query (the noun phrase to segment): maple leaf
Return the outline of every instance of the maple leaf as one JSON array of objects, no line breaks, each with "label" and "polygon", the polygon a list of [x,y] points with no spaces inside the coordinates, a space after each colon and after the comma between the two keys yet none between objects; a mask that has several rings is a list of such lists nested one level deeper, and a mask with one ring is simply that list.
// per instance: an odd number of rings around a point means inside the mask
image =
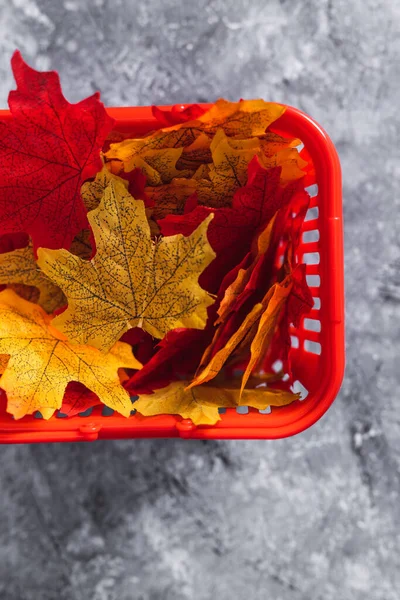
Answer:
[{"label": "maple leaf", "polygon": [[210,338],[210,332],[206,330],[182,329],[171,330],[159,343],[155,353],[145,365],[130,378],[125,387],[133,395],[147,394],[155,390],[166,386],[174,379],[179,379],[182,375],[191,376],[196,370],[204,350]]},{"label": "maple leaf", "polygon": [[13,288],[26,299],[32,298],[31,291],[25,286],[32,286],[40,291],[37,302],[46,312],[51,313],[62,306],[66,304],[66,299],[61,289],[50,280],[38,267],[35,260],[33,249],[31,243],[28,246],[4,253],[0,254],[0,284],[19,284],[19,288]]},{"label": "maple leaf", "polygon": [[269,125],[283,114],[285,107],[277,104],[264,102],[263,100],[245,101],[234,103],[220,99],[206,112],[193,120],[156,131],[142,138],[125,140],[111,145],[109,150],[104,154],[107,161],[120,161],[121,165],[115,168],[130,171],[138,159],[143,160],[144,153],[150,150],[173,148],[187,148],[196,142],[197,138],[203,134],[213,137],[219,128],[228,136],[234,136],[242,138],[263,135]]},{"label": "maple leaf", "polygon": [[257,242],[257,254],[253,259],[251,251],[244,258],[222,283],[219,293],[220,297],[223,290],[223,295],[220,301],[217,313],[218,315],[215,325],[225,322],[227,318],[233,311],[238,309],[244,303],[243,296],[250,281],[252,275],[262,257],[265,255],[270,248],[274,225],[277,213],[275,213],[274,217],[270,220],[265,228],[258,237]]},{"label": "maple leaf", "polygon": [[141,395],[134,405],[135,409],[144,416],[150,416],[162,414],[174,414],[179,415],[186,419],[191,419],[195,425],[213,425],[221,419],[218,408],[235,408],[239,406],[248,406],[263,410],[269,406],[282,406],[299,399],[299,395],[285,390],[277,390],[269,388],[262,389],[245,389],[241,396],[238,389],[230,387],[200,386],[189,390],[186,381],[179,381],[171,383],[168,387],[161,389],[150,395]]},{"label": "maple leaf", "polygon": [[271,157],[277,154],[281,150],[288,148],[295,148],[301,144],[301,140],[297,138],[286,138],[272,131],[266,131],[262,136],[258,136],[260,145],[263,155],[267,157]]},{"label": "maple leaf", "polygon": [[108,170],[107,166],[103,166],[103,168],[98,172],[93,180],[89,180],[84,182],[81,188],[82,199],[88,212],[89,212],[97,208],[101,200],[107,186],[113,181],[117,181],[124,185],[127,190],[128,188],[128,181],[114,174]]},{"label": "maple leaf", "polygon": [[259,144],[257,139],[245,140],[232,140],[228,138],[222,129],[218,129],[210,145],[213,163],[210,167],[208,175],[209,179],[202,179],[198,181],[197,192],[200,204],[204,204],[211,207],[230,206],[234,191],[246,183],[248,165],[251,160],[259,151]]},{"label": "maple leaf", "polygon": [[212,157],[210,145],[211,145],[211,139],[206,133],[200,133],[200,134],[191,145],[184,147],[181,155],[177,163],[177,168],[182,169],[186,169],[197,170],[199,166],[205,163],[212,163]]},{"label": "maple leaf", "polygon": [[290,182],[303,178],[306,172],[302,170],[307,166],[307,162],[301,158],[300,154],[296,148],[286,148],[271,156],[261,156],[261,161],[264,167],[268,169],[277,166],[281,166],[281,184],[286,185]]},{"label": "maple leaf", "polygon": [[[146,208],[146,214],[150,227],[152,236],[160,233],[157,223],[153,220],[153,203],[146,195],[144,191],[146,179],[140,169],[135,169],[124,177],[119,177],[108,170],[107,165],[105,165],[92,181],[86,181],[81,188],[82,198],[86,207],[88,212],[97,208],[100,202],[106,188],[111,181],[116,181],[123,185],[135,199],[140,199],[144,201]],[[74,254],[83,258],[91,258],[91,254],[87,255],[83,255],[79,250],[79,243],[83,244],[82,235],[75,239],[75,249],[72,245],[70,251]],[[84,230],[83,235],[84,239],[89,237]],[[90,240],[94,247],[94,240]]]},{"label": "maple leaf", "polygon": [[[200,373],[196,375],[192,382],[188,385],[188,389],[200,385],[209,381],[217,376],[228,359],[247,334],[259,320],[265,308],[263,303],[257,303],[246,316],[239,327],[227,340],[223,347],[218,350],[208,361],[209,353],[208,348],[201,362],[202,369]],[[207,364],[203,367],[204,363],[207,358]],[[214,339],[211,344],[213,346]]]},{"label": "maple leaf", "polygon": [[61,406],[65,389],[70,381],[80,382],[97,395],[103,403],[124,415],[129,416],[131,409],[130,397],[120,384],[117,370],[124,367],[136,369],[141,367],[140,363],[135,359],[129,346],[118,341],[108,354],[91,347],[70,344],[64,335],[56,330],[51,324],[51,319],[42,308],[19,297],[11,290],[6,290],[0,293],[0,354],[10,355],[10,358],[0,381],[1,388],[7,393],[8,401],[7,409],[16,419],[39,410],[45,418],[49,418]]},{"label": "maple leaf", "polygon": [[163,109],[156,106],[152,106],[152,113],[158,122],[167,127],[171,125],[182,123],[196,119],[204,113],[206,109],[197,104],[191,104],[182,110],[181,105],[175,105],[170,109]]},{"label": "maple leaf", "polygon": [[267,170],[260,165],[257,156],[248,164],[248,178],[245,186],[236,191],[231,207],[216,208],[212,209],[204,206],[198,206],[191,211],[182,215],[170,215],[158,221],[162,233],[167,236],[179,234],[188,235],[212,212],[215,216],[209,227],[208,236],[211,245],[216,254],[216,258],[202,275],[200,281],[201,285],[210,292],[215,293],[221,280],[221,274],[224,275],[240,262],[250,249],[252,241],[259,229],[272,218],[279,207],[286,206],[292,198],[293,190],[290,186],[284,189],[279,187],[281,167]]},{"label": "maple leaf", "polygon": [[218,99],[206,113],[197,119],[201,124],[205,131],[214,133],[222,127],[227,136],[253,137],[263,135],[268,127],[284,113],[285,107],[275,103],[269,103],[262,100],[242,100],[236,103],[227,101],[223,99]]},{"label": "maple leaf", "polygon": [[89,390],[81,383],[73,381],[73,382],[68,383],[64,394],[60,411],[63,414],[71,417],[84,412],[91,408],[100,404],[100,401],[97,395]]},{"label": "maple leaf", "polygon": [[177,164],[180,160],[184,148],[176,144],[171,147],[163,147],[159,148],[156,144],[152,143],[152,135],[142,138],[129,140],[125,140],[118,144],[112,144],[110,150],[105,153],[106,164],[108,169],[114,174],[122,176],[124,172],[128,173],[135,169],[140,169],[145,176],[149,185],[156,186],[169,182],[176,177],[186,177],[191,175],[193,171],[178,169]]},{"label": "maple leaf", "polygon": [[153,214],[155,219],[159,220],[170,214],[184,214],[186,203],[189,198],[197,189],[197,182],[192,179],[173,179],[173,180],[170,184],[163,185],[156,187],[146,187],[145,192],[147,196],[151,201],[154,207]]},{"label": "maple leaf", "polygon": [[190,237],[175,236],[152,242],[143,202],[133,200],[122,183],[112,181],[106,189],[99,207],[88,214],[96,243],[97,253],[91,261],[85,261],[64,250],[39,249],[39,265],[46,274],[61,287],[68,299],[68,309],[54,320],[54,326],[67,335],[71,341],[89,344],[104,351],[108,350],[128,329],[139,326],[155,337],[162,338],[169,330],[182,327],[204,328],[207,317],[207,308],[215,301],[197,283],[199,275],[215,256],[207,240],[207,230],[212,214],[202,223]]},{"label": "maple leaf", "polygon": [[94,175],[101,167],[100,150],[114,122],[107,114],[98,93],[76,104],[69,104],[62,94],[58,75],[54,72],[40,73],[29,67],[23,60],[20,53],[15,52],[11,62],[18,89],[9,94],[10,119],[0,120],[0,233],[23,231],[30,233],[35,250],[39,245],[51,248],[69,247],[75,235],[87,226],[86,211],[80,196],[80,188],[83,181]]},{"label": "maple leaf", "polygon": [[278,320],[281,316],[284,305],[292,289],[293,282],[291,277],[287,277],[281,284],[274,284],[269,293],[269,299],[265,310],[261,316],[259,323],[250,347],[250,359],[242,378],[240,393],[242,394],[246,384],[254,368],[265,356],[268,350],[272,340]]}]

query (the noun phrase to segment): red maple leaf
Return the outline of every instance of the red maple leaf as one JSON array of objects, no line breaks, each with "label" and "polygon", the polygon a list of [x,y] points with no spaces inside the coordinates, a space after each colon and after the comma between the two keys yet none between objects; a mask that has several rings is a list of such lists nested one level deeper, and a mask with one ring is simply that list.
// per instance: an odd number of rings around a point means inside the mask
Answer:
[{"label": "red maple leaf", "polygon": [[122,335],[121,341],[127,343],[132,346],[133,353],[137,360],[143,364],[146,364],[150,360],[154,353],[155,342],[151,335],[139,327],[137,327],[129,330]]},{"label": "red maple leaf", "polygon": [[102,403],[101,402],[97,395],[88,389],[82,384],[79,382],[69,382],[66,388],[60,412],[70,417],[74,416]]},{"label": "red maple leaf", "polygon": [[191,329],[178,329],[168,332],[158,345],[158,350],[150,360],[123,385],[131,395],[148,394],[157,389],[165,387],[172,381],[187,373],[192,377],[198,365],[205,348],[210,340],[210,327],[206,330]]},{"label": "red maple leaf", "polygon": [[293,186],[289,185],[285,189],[279,186],[281,167],[266,169],[260,165],[257,156],[248,165],[248,180],[246,185],[236,191],[231,207],[213,208],[202,206],[198,206],[191,211],[181,215],[169,215],[158,222],[164,236],[179,234],[189,236],[210,213],[214,213],[214,217],[209,226],[207,234],[209,241],[217,256],[201,276],[199,280],[201,286],[212,294],[217,292],[221,278],[238,264],[242,260],[249,250],[253,239],[260,228],[270,220],[278,208],[287,205],[293,195]]},{"label": "red maple leaf", "polygon": [[31,235],[35,249],[40,246],[51,248],[68,248],[77,233],[88,226],[85,208],[80,195],[81,184],[101,169],[100,151],[114,121],[107,114],[98,93],[76,104],[70,104],[62,94],[58,74],[54,72],[38,72],[28,66],[18,51],[13,54],[11,63],[18,90],[9,93],[10,117],[0,121],[0,233],[26,232]]},{"label": "red maple leaf", "polygon": [[181,105],[175,105],[170,109],[165,109],[163,110],[156,106],[152,106],[152,114],[163,127],[167,127],[179,124],[196,119],[206,112],[206,109],[197,104],[192,104],[182,110]]}]

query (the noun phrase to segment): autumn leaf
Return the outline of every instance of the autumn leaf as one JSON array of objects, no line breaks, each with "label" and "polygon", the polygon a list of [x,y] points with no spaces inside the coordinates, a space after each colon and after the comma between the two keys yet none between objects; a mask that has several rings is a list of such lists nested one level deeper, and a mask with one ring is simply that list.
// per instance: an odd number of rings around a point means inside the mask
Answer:
[{"label": "autumn leaf", "polygon": [[197,191],[199,203],[212,207],[230,206],[231,204],[234,191],[246,183],[248,165],[252,159],[259,151],[258,140],[250,140],[252,144],[247,144],[248,140],[242,140],[233,141],[228,138],[222,129],[218,129],[210,145],[213,163],[209,171],[209,180],[203,179],[198,181]]},{"label": "autumn leaf", "polygon": [[301,144],[301,140],[297,138],[286,138],[272,131],[267,131],[261,136],[259,136],[259,141],[262,152],[266,157],[271,157],[277,154],[278,152],[287,148],[295,148]]},{"label": "autumn leaf", "polygon": [[47,312],[51,313],[58,308],[66,304],[66,299],[61,289],[50,280],[39,268],[36,263],[32,246],[30,243],[27,247],[14,250],[10,252],[0,254],[0,284],[18,284],[19,288],[15,290],[28,300],[30,297],[31,291],[24,286],[32,286],[39,290],[38,304]]},{"label": "autumn leaf", "polygon": [[184,147],[181,155],[177,163],[177,168],[182,169],[190,169],[197,170],[202,165],[212,162],[212,157],[210,145],[211,145],[211,139],[206,133],[201,133],[190,146]]},{"label": "autumn leaf", "polygon": [[203,353],[204,348],[210,339],[210,332],[206,330],[182,328],[170,331],[159,343],[155,353],[145,365],[130,378],[125,387],[133,395],[138,395],[150,393],[155,390],[166,386],[174,379],[184,376],[189,377],[195,372]]},{"label": "autumn leaf", "polygon": [[181,179],[173,179],[171,183],[155,187],[146,187],[145,192],[147,196],[152,202],[154,206],[153,213],[155,219],[159,220],[171,214],[183,214],[185,210],[185,206],[188,199],[197,189],[197,182],[192,179]]},{"label": "autumn leaf", "polygon": [[128,189],[129,181],[117,176],[109,171],[105,165],[96,175],[94,179],[84,182],[81,188],[82,199],[87,211],[89,212],[97,208],[101,200],[107,186],[113,181],[117,181],[123,185]]},{"label": "autumn leaf", "polygon": [[135,201],[120,182],[111,182],[106,189],[99,207],[88,214],[96,243],[97,253],[91,261],[84,261],[64,250],[40,249],[38,264],[47,275],[62,288],[68,300],[68,309],[54,320],[53,324],[74,343],[87,343],[105,352],[129,329],[138,325],[155,337],[162,338],[169,330],[181,327],[204,328],[207,317],[207,308],[215,301],[197,283],[199,275],[215,256],[207,240],[207,230],[211,215],[189,237],[175,236],[152,242],[142,200]]},{"label": "autumn leaf", "polygon": [[[108,170],[107,166],[103,166],[103,169],[98,173],[93,181],[88,181],[84,183],[81,189],[82,197],[88,212],[93,210],[98,207],[105,190],[111,181],[117,181],[124,186],[135,199],[140,199],[144,201],[146,208],[146,214],[150,227],[152,236],[160,233],[157,223],[153,220],[153,202],[149,199],[145,193],[145,185],[146,179],[140,169],[135,169],[121,178]],[[82,242],[82,235],[87,240],[86,232],[82,232],[82,234],[75,239],[75,247],[71,247],[70,251],[80,257],[88,259],[92,257],[90,253],[88,256],[76,251],[79,242]]]},{"label": "autumn leaf", "polygon": [[96,94],[76,104],[69,104],[62,94],[58,75],[54,72],[41,73],[29,68],[17,51],[12,58],[13,71],[17,84],[17,89],[9,94],[10,119],[0,121],[0,233],[24,231],[31,235],[35,251],[39,245],[51,248],[69,247],[75,235],[87,226],[86,211],[80,195],[81,184],[101,169],[100,151],[113,123]]},{"label": "autumn leaf", "polygon": [[274,284],[269,293],[270,297],[265,310],[261,316],[258,327],[250,346],[250,359],[242,378],[240,393],[241,395],[254,368],[265,356],[271,343],[276,327],[278,321],[281,316],[283,308],[292,288],[293,283],[292,279],[289,275],[281,284]]},{"label": "autumn leaf", "polygon": [[281,166],[281,183],[285,185],[292,181],[300,179],[305,176],[305,171],[301,170],[307,166],[307,162],[302,159],[297,149],[295,148],[286,148],[271,156],[261,156],[261,162],[265,168],[269,169],[277,166]]},{"label": "autumn leaf", "polygon": [[156,106],[152,106],[152,113],[159,123],[166,127],[189,121],[196,119],[204,113],[207,110],[198,104],[191,104],[182,110],[181,105],[175,105],[170,109],[163,109]]},{"label": "autumn leaf", "polygon": [[[115,173],[119,174],[121,170],[129,171],[136,166],[143,168],[144,155],[148,151],[152,150],[188,148],[203,134],[213,137],[220,128],[229,137],[249,138],[264,134],[269,125],[283,114],[285,107],[274,103],[267,103],[262,100],[242,101],[235,103],[220,99],[206,112],[193,120],[155,131],[143,138],[129,139],[111,145],[110,149],[105,154],[106,161],[120,161],[119,167],[115,162],[113,169]],[[158,181],[153,183],[149,180],[150,185],[159,185]]]},{"label": "autumn leaf", "polygon": [[217,376],[223,367],[225,363],[255,323],[257,323],[264,310],[263,303],[257,303],[247,315],[240,326],[227,341],[225,345],[212,356],[209,361],[204,367],[199,374],[196,375],[192,382],[188,385],[188,389],[200,385],[209,381]]},{"label": "autumn leaf", "polygon": [[81,383],[73,381],[73,382],[68,383],[65,391],[60,410],[61,413],[69,417],[72,417],[84,412],[91,408],[100,404],[100,401],[97,395],[89,390]]},{"label": "autumn leaf", "polygon": [[275,103],[269,103],[262,100],[242,100],[236,103],[227,101],[223,99],[218,99],[206,113],[198,118],[202,128],[206,131],[215,133],[217,129],[222,128],[227,136],[239,136],[243,138],[253,137],[263,135],[268,127],[284,113],[285,107]]},{"label": "autumn leaf", "polygon": [[167,236],[179,234],[190,235],[209,214],[214,213],[214,218],[209,227],[208,236],[211,245],[216,254],[216,258],[202,275],[200,280],[201,286],[213,293],[217,292],[222,277],[239,263],[250,250],[252,242],[258,230],[271,220],[277,210],[281,206],[286,206],[290,201],[294,190],[289,186],[284,190],[279,187],[281,168],[265,170],[255,157],[248,166],[248,179],[246,185],[236,191],[232,202],[232,206],[212,209],[204,206],[197,206],[192,211],[182,215],[176,215],[170,214],[158,222],[162,233]]},{"label": "autumn leaf", "polygon": [[246,389],[241,396],[238,389],[230,387],[223,388],[207,386],[199,386],[189,390],[185,381],[178,381],[172,383],[167,387],[148,395],[141,395],[134,405],[135,409],[144,416],[152,416],[162,414],[172,414],[179,415],[186,419],[191,419],[195,425],[213,425],[221,419],[218,408],[234,408],[240,406],[248,406],[263,410],[269,406],[282,406],[298,399],[300,395],[284,390],[275,390],[270,388],[256,389]]},{"label": "autumn leaf", "polygon": [[10,359],[0,381],[1,388],[7,393],[8,401],[7,409],[16,419],[39,410],[47,419],[61,406],[65,389],[70,381],[80,382],[97,395],[103,403],[124,415],[129,416],[131,409],[131,402],[128,393],[122,388],[118,375],[118,369],[125,367],[134,369],[142,367],[134,357],[129,346],[119,342],[106,354],[92,347],[70,344],[62,333],[58,332],[51,324],[51,318],[38,306],[18,297],[12,290],[6,290],[0,293],[0,354],[10,355]]}]

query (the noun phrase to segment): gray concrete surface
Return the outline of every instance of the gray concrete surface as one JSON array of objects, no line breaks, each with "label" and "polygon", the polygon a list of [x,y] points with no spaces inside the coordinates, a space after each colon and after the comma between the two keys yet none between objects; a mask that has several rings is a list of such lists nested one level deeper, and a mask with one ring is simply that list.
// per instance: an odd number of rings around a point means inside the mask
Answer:
[{"label": "gray concrete surface", "polygon": [[99,88],[107,105],[213,100],[221,94],[233,99],[258,96],[295,105],[310,113],[325,126],[337,145],[343,165],[346,241],[348,367],[344,387],[334,406],[316,426],[293,439],[271,442],[212,442],[150,441],[0,448],[0,600],[328,600],[398,600],[400,596],[400,349],[400,209],[399,193],[400,3],[396,0],[201,0],[181,2],[170,0],[96,0],[10,0],[0,5],[0,104],[4,106],[12,81],[8,59],[16,46],[36,68],[58,68],[67,98],[75,101]]}]

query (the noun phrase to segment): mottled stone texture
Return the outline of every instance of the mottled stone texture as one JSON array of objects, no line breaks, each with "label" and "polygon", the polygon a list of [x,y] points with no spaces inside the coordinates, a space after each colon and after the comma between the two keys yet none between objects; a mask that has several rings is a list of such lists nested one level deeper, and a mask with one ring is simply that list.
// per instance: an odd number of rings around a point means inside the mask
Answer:
[{"label": "mottled stone texture", "polygon": [[64,0],[10,0],[0,4],[0,104],[5,105],[8,91],[13,85],[8,59],[16,46],[37,69],[58,68],[67,97],[75,101],[99,88],[107,105],[123,105],[212,100],[222,95],[233,99],[258,96],[295,105],[314,116],[332,134],[343,165],[347,292],[347,373],[341,395],[326,416],[309,431],[286,441],[229,442],[133,441],[0,448],[0,599],[5,600],[266,600],[399,600],[400,594],[400,418],[399,404],[400,228],[399,193],[400,3],[396,0],[201,0],[181,2],[170,0]]}]

